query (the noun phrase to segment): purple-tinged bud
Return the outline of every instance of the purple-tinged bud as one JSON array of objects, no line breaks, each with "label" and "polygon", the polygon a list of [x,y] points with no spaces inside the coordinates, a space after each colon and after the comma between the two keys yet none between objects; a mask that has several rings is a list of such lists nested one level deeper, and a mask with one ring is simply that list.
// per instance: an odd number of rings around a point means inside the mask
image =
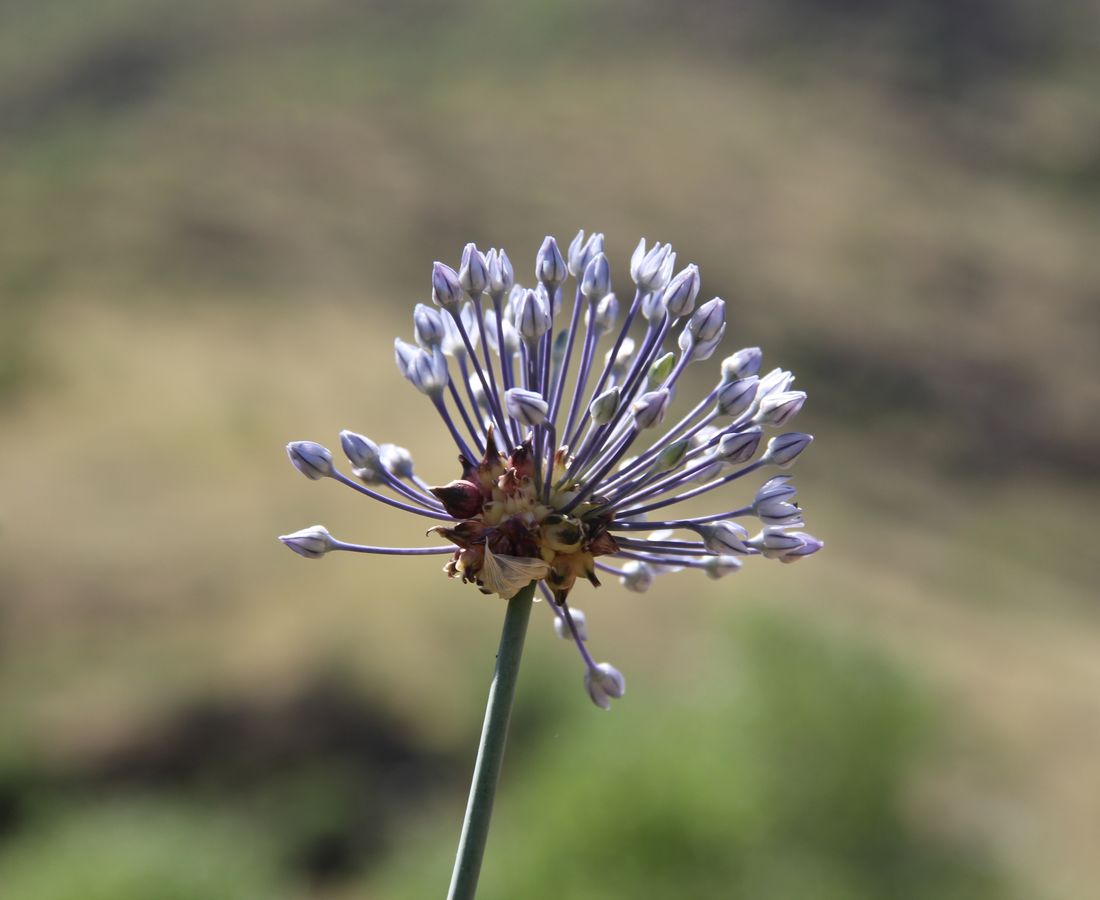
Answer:
[{"label": "purple-tinged bud", "polygon": [[735,573],[740,570],[743,564],[741,560],[734,556],[721,555],[709,557],[705,560],[703,567],[707,577],[712,579],[717,580],[729,574]]},{"label": "purple-tinged bud", "polygon": [[670,403],[671,394],[668,389],[662,389],[646,393],[637,398],[631,405],[631,413],[635,425],[639,430],[643,430],[658,426],[663,422]]},{"label": "purple-tinged bud", "polygon": [[380,462],[387,472],[399,478],[411,478],[414,471],[414,462],[411,454],[407,449],[391,443],[387,443],[380,446]]},{"label": "purple-tinged bud", "polygon": [[440,349],[436,348],[431,351],[423,350],[418,350],[416,355],[405,372],[405,376],[421,393],[431,396],[438,396],[448,384],[449,377],[446,358]]},{"label": "purple-tinged bud", "polygon": [[537,280],[550,288],[557,287],[565,281],[568,276],[568,271],[555,239],[551,236],[547,236],[544,240],[537,255],[535,272]]},{"label": "purple-tinged bud", "polygon": [[729,520],[723,520],[712,523],[706,523],[693,526],[693,530],[700,535],[706,548],[713,553],[721,555],[738,554],[744,554],[748,552],[747,543],[747,531],[737,523]]},{"label": "purple-tinged bud", "polygon": [[791,536],[799,538],[802,541],[800,546],[780,556],[780,561],[784,563],[791,563],[796,562],[807,556],[811,555],[819,551],[824,545],[824,543],[811,535],[803,532],[794,532]]},{"label": "purple-tinged bud", "polygon": [[586,689],[594,704],[605,710],[610,709],[610,700],[623,697],[626,689],[625,681],[621,673],[608,663],[600,663],[595,667],[587,670],[584,677]]},{"label": "purple-tinged bud", "polygon": [[793,476],[787,475],[780,475],[772,478],[765,482],[758,490],[755,496],[755,502],[762,502],[768,500],[788,500],[797,494],[796,487],[791,483]]},{"label": "purple-tinged bud", "polygon": [[656,574],[653,568],[643,561],[631,560],[623,566],[620,582],[627,590],[637,593],[645,593],[651,588],[656,579]]},{"label": "purple-tinged bud", "polygon": [[723,360],[721,367],[722,376],[724,380],[729,381],[735,380],[758,374],[762,358],[762,351],[757,347],[751,347],[742,349]]},{"label": "purple-tinged bud", "polygon": [[446,332],[442,316],[435,308],[422,304],[417,304],[413,312],[414,333],[417,343],[423,348],[432,348],[441,346],[446,336]]},{"label": "purple-tinged bud", "polygon": [[540,340],[552,324],[550,312],[543,298],[535,290],[528,290],[519,298],[515,311],[515,327],[519,334],[529,345]]},{"label": "purple-tinged bud", "polygon": [[522,425],[530,427],[538,425],[545,421],[549,407],[547,401],[537,392],[519,388],[513,388],[506,391],[504,397],[505,407],[508,414]]},{"label": "purple-tinged bud", "polygon": [[671,253],[671,245],[656,243],[647,252],[644,237],[639,243],[631,257],[630,273],[639,290],[645,293],[659,291],[666,286],[671,276],[671,266],[666,265]]},{"label": "purple-tinged bud", "polygon": [[793,462],[813,440],[813,436],[808,434],[795,432],[785,433],[774,437],[769,441],[766,451],[762,457],[762,462],[785,468],[789,467]]},{"label": "purple-tinged bud", "polygon": [[433,265],[432,283],[433,287],[432,296],[433,301],[439,306],[450,311],[456,309],[463,299],[463,291],[457,274],[452,268],[437,260]]},{"label": "purple-tinged bud", "polygon": [[657,291],[644,295],[642,302],[641,309],[643,317],[650,323],[660,323],[665,317],[667,313],[667,306],[665,302],[663,292]]},{"label": "purple-tinged bud", "polygon": [[[578,608],[570,607],[569,612],[578,638],[582,641],[588,641],[588,632],[585,614]],[[555,632],[560,639],[571,640],[573,636],[564,616],[555,616],[554,624]]]},{"label": "purple-tinged bud", "polygon": [[700,288],[700,278],[698,266],[691,264],[674,276],[670,281],[664,292],[664,297],[668,312],[673,318],[679,318],[692,313]]},{"label": "purple-tinged bud", "polygon": [[593,400],[589,408],[590,417],[595,425],[603,425],[611,421],[619,407],[621,393],[619,387],[611,387]]},{"label": "purple-tinged bud", "polygon": [[609,293],[598,302],[591,326],[597,338],[611,331],[615,326],[619,313],[619,303],[614,293]]},{"label": "purple-tinged bud", "polygon": [[740,415],[751,407],[755,399],[759,383],[759,379],[755,376],[750,376],[725,382],[718,387],[717,394],[717,409],[720,415],[735,417]]},{"label": "purple-tinged bud", "polygon": [[654,361],[647,375],[648,384],[656,386],[662,385],[671,374],[675,365],[676,358],[674,353],[669,352]]},{"label": "purple-tinged bud", "polygon": [[710,358],[714,353],[721,342],[727,325],[723,323],[717,336],[711,340],[707,341],[697,341],[691,348],[689,356],[692,362],[705,360]]},{"label": "purple-tinged bud", "polygon": [[703,304],[694,312],[685,329],[692,337],[696,343],[703,343],[712,341],[721,336],[724,326],[724,312],[725,302],[721,298],[715,297]]},{"label": "purple-tinged bud", "polygon": [[485,292],[489,285],[489,274],[486,259],[478,250],[474,243],[467,243],[463,250],[458,277],[459,283],[464,291],[471,297],[475,299]]},{"label": "purple-tinged bud", "polygon": [[483,507],[483,498],[480,488],[474,483],[464,480],[455,480],[446,485],[430,488],[431,493],[440,501],[448,514],[458,519],[470,519],[480,514]]},{"label": "purple-tinged bud", "polygon": [[296,469],[311,480],[318,480],[325,477],[331,477],[334,472],[331,452],[323,446],[313,441],[295,441],[287,444],[286,451],[290,460]]},{"label": "purple-tinged bud", "polygon": [[801,391],[784,391],[771,394],[761,399],[754,420],[759,423],[776,427],[781,427],[801,410],[807,398],[806,393]]},{"label": "purple-tinged bud", "polygon": [[495,297],[499,297],[509,293],[514,284],[514,270],[509,258],[502,248],[498,251],[492,249],[486,259],[489,282],[489,292]]},{"label": "purple-tinged bud", "polygon": [[761,400],[774,393],[785,392],[794,381],[794,377],[791,372],[776,367],[760,379],[760,386],[757,397]]},{"label": "purple-tinged bud", "polygon": [[590,300],[598,301],[609,294],[611,286],[611,277],[609,261],[603,253],[599,253],[591,258],[583,272],[580,289],[582,294]]},{"label": "purple-tinged bud", "polygon": [[752,458],[756,451],[762,438],[762,429],[758,426],[752,426],[744,430],[723,434],[714,453],[714,457],[726,463],[737,463],[744,462]]},{"label": "purple-tinged bud", "polygon": [[314,525],[290,534],[279,536],[279,540],[296,553],[306,558],[316,559],[321,557],[334,548],[334,542],[330,534],[324,526]]},{"label": "purple-tinged bud", "polygon": [[341,444],[345,454],[354,468],[376,470],[383,465],[379,446],[363,435],[347,430],[340,432]]},{"label": "purple-tinged bud", "polygon": [[579,230],[568,248],[568,270],[573,277],[580,280],[592,260],[597,255],[604,252],[604,235],[600,233],[593,233],[585,242],[583,230]]},{"label": "purple-tinged bud", "polygon": [[768,526],[745,542],[751,547],[757,550],[767,558],[779,558],[800,548],[804,542],[797,534],[786,532],[782,526]]},{"label": "purple-tinged bud", "polygon": [[690,439],[680,439],[670,444],[659,453],[651,468],[652,472],[657,473],[669,471],[679,466],[690,447]]},{"label": "purple-tinged bud", "polygon": [[795,495],[795,487],[786,482],[786,475],[768,482],[757,492],[752,505],[753,512],[764,525],[794,526],[803,524],[802,511],[797,505],[790,502],[789,498]]},{"label": "purple-tinged bud", "polygon": [[395,361],[399,370],[404,377],[408,378],[410,369],[414,364],[417,356],[422,351],[417,347],[396,337],[394,344],[395,352]]}]

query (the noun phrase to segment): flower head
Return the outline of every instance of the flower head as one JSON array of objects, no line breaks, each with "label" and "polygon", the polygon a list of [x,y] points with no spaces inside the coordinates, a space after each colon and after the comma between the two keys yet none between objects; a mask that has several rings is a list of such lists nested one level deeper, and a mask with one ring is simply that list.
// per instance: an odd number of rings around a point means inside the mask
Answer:
[{"label": "flower head", "polygon": [[[417,475],[409,451],[345,430],[340,440],[354,477],[343,475],[324,446],[303,440],[287,446],[291,462],[310,479],[330,478],[386,504],[434,522],[427,532],[442,543],[412,549],[345,544],[317,525],[281,538],[293,551],[314,559],[335,550],[403,555],[446,554],[445,574],[507,599],[536,581],[555,615],[557,633],[574,641],[585,664],[585,685],[593,701],[605,709],[626,690],[622,674],[607,663],[596,663],[586,648],[588,622],[568,602],[578,579],[599,587],[601,573],[612,573],[629,591],[644,592],[670,573],[695,570],[713,579],[738,571],[751,556],[791,563],[820,550],[822,542],[799,530],[804,520],[788,475],[759,478],[755,495],[744,506],[722,501],[708,514],[675,511],[696,498],[717,496],[727,486],[764,468],[788,467],[813,439],[796,431],[771,436],[758,457],[765,431],[784,427],[807,401],[790,372],[777,368],[760,376],[760,348],[742,349],[722,361],[711,391],[687,404],[676,396],[684,371],[712,357],[726,330],[726,303],[718,297],[696,306],[701,274],[693,264],[673,275],[676,256],[669,245],[639,243],[628,269],[637,288],[629,305],[616,300],[602,234],[578,234],[563,257],[554,238],[545,239],[536,257],[534,285],[518,285],[506,252],[466,245],[457,271],[439,262],[432,268],[432,307],[420,303],[413,312],[413,343],[396,340],[397,369],[432,403],[458,452],[458,476],[432,487]],[[564,284],[571,275],[576,284],[571,314],[561,322]],[[740,519],[757,519],[760,531],[752,537]]]}]

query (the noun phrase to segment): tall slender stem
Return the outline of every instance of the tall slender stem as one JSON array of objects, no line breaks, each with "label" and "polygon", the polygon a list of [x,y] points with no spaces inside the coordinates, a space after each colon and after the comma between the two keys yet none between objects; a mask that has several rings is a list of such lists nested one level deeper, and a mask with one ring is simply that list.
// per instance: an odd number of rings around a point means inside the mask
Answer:
[{"label": "tall slender stem", "polygon": [[503,625],[467,807],[447,900],[473,900],[476,892],[506,740],[511,711],[536,582],[532,582],[509,600]]}]

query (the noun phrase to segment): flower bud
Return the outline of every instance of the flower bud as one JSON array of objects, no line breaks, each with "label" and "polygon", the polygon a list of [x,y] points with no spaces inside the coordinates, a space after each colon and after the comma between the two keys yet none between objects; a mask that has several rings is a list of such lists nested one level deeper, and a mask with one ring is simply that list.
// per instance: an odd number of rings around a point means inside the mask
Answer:
[{"label": "flower bud", "polygon": [[755,376],[749,376],[744,378],[725,382],[718,387],[717,396],[717,405],[718,413],[725,416],[736,417],[750,408],[755,399],[759,383],[759,379]]},{"label": "flower bud", "polygon": [[446,358],[440,349],[436,348],[430,352],[426,350],[418,350],[416,354],[405,373],[406,378],[423,394],[435,396],[441,393],[448,383],[449,377]]},{"label": "flower bud", "polygon": [[621,673],[608,663],[600,663],[597,667],[586,670],[584,678],[586,690],[594,703],[604,710],[610,709],[610,700],[623,697],[626,689],[625,681]]},{"label": "flower bud", "polygon": [[538,280],[549,288],[557,287],[565,281],[568,275],[568,271],[555,239],[551,236],[547,236],[544,240],[537,255],[535,273]]},{"label": "flower bud", "polygon": [[463,291],[457,274],[452,268],[441,262],[436,261],[433,265],[432,283],[433,287],[432,298],[437,305],[448,310],[455,310],[463,299]]},{"label": "flower bud", "polygon": [[801,532],[795,532],[790,536],[798,538],[801,542],[800,546],[785,553],[779,557],[781,562],[786,563],[792,563],[817,552],[824,546],[823,542],[807,533]]},{"label": "flower bud", "polygon": [[[684,349],[692,362],[705,360],[711,357],[721,342],[727,325],[723,323],[717,336],[711,340],[707,341],[697,341],[692,344],[690,350]],[[682,348],[685,341],[683,332],[680,336],[679,342]]]},{"label": "flower bud", "polygon": [[747,544],[758,551],[767,558],[780,558],[789,553],[799,550],[803,545],[803,539],[796,533],[788,533],[780,526],[769,526],[745,542]]},{"label": "flower bud", "polygon": [[611,276],[609,262],[606,256],[602,253],[597,253],[591,260],[583,271],[583,276],[581,282],[581,292],[587,299],[599,301],[610,292],[611,282]]},{"label": "flower bud", "polygon": [[385,470],[399,478],[411,478],[414,470],[413,458],[407,449],[388,442],[380,446],[380,461]]},{"label": "flower bud", "polygon": [[678,318],[688,315],[693,311],[695,302],[700,289],[700,280],[699,269],[695,264],[691,264],[674,276],[664,290],[664,297],[669,315],[674,318]]},{"label": "flower bud", "polygon": [[755,502],[762,502],[768,500],[788,500],[797,493],[796,487],[791,483],[793,476],[787,475],[780,475],[772,478],[765,482],[758,490],[755,496]]},{"label": "flower bud", "polygon": [[798,413],[804,404],[807,397],[806,393],[801,391],[784,391],[770,394],[760,400],[758,411],[754,417],[756,422],[777,427],[781,427]]},{"label": "flower bud", "polygon": [[340,433],[341,444],[345,454],[354,468],[361,468],[376,469],[382,465],[379,447],[367,437],[349,430],[345,430]]},{"label": "flower bud", "polygon": [[459,283],[462,288],[470,297],[476,299],[489,287],[489,276],[487,263],[485,258],[478,250],[474,243],[467,243],[463,249],[458,277]]},{"label": "flower bud", "polygon": [[[439,347],[444,354],[457,360],[464,360],[467,355],[467,349],[455,320],[449,312],[444,312],[439,316],[444,330],[444,337]],[[476,333],[472,335],[467,332],[472,346],[476,340]],[[402,366],[399,361],[399,369]]]},{"label": "flower bud", "polygon": [[440,501],[448,514],[459,519],[469,519],[478,515],[483,509],[483,498],[480,488],[471,481],[463,480],[455,480],[446,485],[430,488],[431,493]]},{"label": "flower bud", "polygon": [[652,365],[648,374],[648,383],[652,385],[662,385],[670,375],[675,365],[676,358],[674,353],[668,352],[656,360]]},{"label": "flower bud", "polygon": [[631,412],[636,427],[641,430],[659,426],[664,420],[670,401],[671,394],[667,387],[659,390],[646,393],[637,398],[631,405]]},{"label": "flower bud", "polygon": [[670,471],[680,465],[690,446],[690,439],[680,439],[672,443],[661,451],[653,463],[651,471],[655,473]]},{"label": "flower bud", "polygon": [[446,332],[441,315],[435,308],[422,304],[417,304],[413,312],[414,333],[417,343],[423,348],[432,348],[441,346],[446,336]]},{"label": "flower bud", "polygon": [[651,588],[656,578],[656,574],[653,568],[645,562],[641,561],[631,560],[624,565],[620,578],[620,582],[627,590],[637,593],[645,593]]},{"label": "flower bud", "polygon": [[743,564],[741,560],[734,556],[719,555],[706,558],[703,567],[707,577],[716,580],[740,570]]},{"label": "flower bud", "polygon": [[492,249],[486,259],[489,283],[489,292],[496,297],[508,294],[514,284],[514,271],[510,260],[505,251],[502,249],[498,251]]},{"label": "flower bud", "polygon": [[309,441],[295,441],[288,444],[286,448],[287,454],[295,468],[309,479],[314,480],[332,476],[334,472],[331,452],[323,446],[315,442]]},{"label": "flower bud", "polygon": [[[578,638],[582,641],[588,641],[588,632],[585,614],[579,609],[570,606],[569,611]],[[554,625],[555,631],[558,637],[569,641],[573,636],[563,615],[555,616]]]},{"label": "flower bud", "polygon": [[614,293],[609,293],[598,301],[593,319],[590,325],[597,338],[611,331],[615,326],[619,312],[619,303]]},{"label": "flower bud", "polygon": [[602,393],[593,400],[589,408],[589,413],[594,425],[604,425],[612,419],[618,409],[620,400],[620,388],[612,387]]},{"label": "flower bud", "polygon": [[776,367],[760,379],[760,385],[757,396],[759,401],[772,394],[787,391],[794,378],[791,372]]},{"label": "flower bud", "polygon": [[762,358],[762,352],[759,347],[742,348],[722,361],[721,370],[723,379],[729,381],[735,380],[758,374]]},{"label": "flower bud", "polygon": [[659,323],[663,320],[667,313],[667,307],[662,292],[657,291],[645,294],[642,301],[641,309],[643,317],[649,322],[654,323]]},{"label": "flower bud", "polygon": [[571,275],[579,280],[594,257],[604,251],[604,235],[600,233],[594,233],[585,241],[583,228],[575,236],[568,249],[568,268]]},{"label": "flower bud", "polygon": [[721,298],[715,297],[703,304],[694,312],[685,329],[694,339],[696,343],[704,343],[712,341],[721,336],[724,325],[724,312],[725,302]]},{"label": "flower bud", "polygon": [[548,404],[539,393],[520,388],[513,388],[506,391],[504,396],[505,407],[509,415],[525,426],[533,426],[541,424],[545,419],[548,413]]},{"label": "flower bud", "polygon": [[666,265],[670,257],[674,260],[670,245],[656,243],[647,252],[644,237],[639,242],[631,258],[630,273],[639,290],[646,293],[662,290],[671,278],[671,265]]},{"label": "flower bud", "polygon": [[304,557],[314,559],[321,557],[334,548],[334,542],[330,534],[324,526],[314,525],[290,534],[279,536],[279,540],[292,550]]},{"label": "flower bud", "polygon": [[[502,318],[501,327],[504,338],[504,352],[506,356],[514,356],[519,350],[520,338],[513,323],[506,318]],[[496,313],[490,310],[485,312],[485,320],[486,340],[490,348],[498,357],[501,355]]]},{"label": "flower bud", "polygon": [[758,426],[752,426],[744,430],[723,434],[714,453],[715,458],[727,463],[739,463],[751,459],[758,447],[762,437],[762,429]]},{"label": "flower bud", "polygon": [[749,551],[746,545],[747,531],[741,525],[729,520],[723,520],[712,523],[706,523],[694,526],[694,530],[700,535],[706,548],[713,553],[721,555],[736,554],[744,554]]},{"label": "flower bud", "polygon": [[519,299],[515,311],[516,328],[520,335],[529,345],[540,339],[551,326],[552,322],[549,310],[544,301],[534,290],[527,290]]},{"label": "flower bud", "polygon": [[793,462],[813,440],[813,436],[808,434],[794,432],[781,434],[770,439],[766,451],[762,457],[762,461],[783,468],[789,467]]},{"label": "flower bud", "polygon": [[404,377],[409,378],[408,374],[415,361],[416,357],[421,351],[418,347],[396,337],[394,344],[395,352],[395,361],[399,370]]},{"label": "flower bud", "polygon": [[625,375],[629,367],[636,348],[635,340],[627,336],[621,343],[617,354],[613,361],[611,349],[606,353],[604,359],[604,368],[610,368],[612,375],[619,377]]}]

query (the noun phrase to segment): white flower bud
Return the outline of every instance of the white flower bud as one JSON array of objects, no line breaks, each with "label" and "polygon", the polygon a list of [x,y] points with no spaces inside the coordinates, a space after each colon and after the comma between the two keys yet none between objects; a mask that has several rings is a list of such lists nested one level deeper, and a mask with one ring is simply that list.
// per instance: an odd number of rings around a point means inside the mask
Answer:
[{"label": "white flower bud", "polygon": [[794,380],[792,373],[776,367],[760,379],[760,385],[757,396],[758,401],[762,401],[766,397],[774,393],[785,392]]},{"label": "white flower bud", "polygon": [[635,341],[629,337],[625,337],[622,342],[617,354],[612,362],[612,350],[608,350],[604,357],[604,368],[611,368],[611,374],[620,377],[624,375],[629,367],[636,348]]},{"label": "white flower bud", "polygon": [[[588,641],[588,632],[585,614],[579,609],[570,606],[569,610],[577,635],[581,641]],[[554,625],[555,631],[558,637],[570,641],[573,637],[568,625],[563,616],[555,616]]]},{"label": "white flower bud", "polygon": [[769,500],[787,500],[796,495],[797,489],[791,482],[793,476],[787,475],[780,475],[772,478],[765,482],[758,490],[755,496],[755,502],[763,502]]},{"label": "white flower bud", "polygon": [[415,361],[416,357],[421,351],[418,347],[400,339],[396,338],[394,342],[395,356],[395,361],[399,370],[404,377],[408,378],[408,373]]},{"label": "white flower bud", "polygon": [[471,297],[476,299],[489,287],[489,276],[487,263],[485,258],[478,250],[474,243],[469,243],[464,246],[458,275],[459,283],[464,291]]},{"label": "white flower bud", "polygon": [[611,282],[611,276],[609,262],[606,256],[602,253],[597,253],[591,260],[583,271],[583,276],[581,282],[581,292],[586,298],[597,301],[605,297],[610,292]]},{"label": "white flower bud", "polygon": [[716,580],[740,570],[743,564],[739,558],[732,556],[719,555],[706,558],[704,565],[704,570],[708,578]]},{"label": "white flower bud", "polygon": [[780,526],[768,526],[744,543],[759,551],[767,558],[780,558],[789,553],[799,550],[803,546],[804,540],[796,533],[788,533]]},{"label": "white flower bud", "polygon": [[671,255],[671,245],[656,243],[647,252],[644,238],[639,241],[631,259],[630,270],[631,278],[643,293],[659,291],[665,287],[671,276],[671,266],[665,266]]},{"label": "white flower bud", "polygon": [[744,430],[723,434],[714,453],[714,457],[726,463],[738,463],[746,461],[754,455],[762,438],[762,429],[758,426],[752,426]]},{"label": "white flower bud", "polygon": [[655,323],[659,323],[666,315],[667,308],[662,291],[645,294],[643,299],[641,309],[643,316],[648,322]]},{"label": "white flower bud", "polygon": [[341,444],[345,454],[353,467],[375,469],[382,465],[379,446],[363,435],[347,430],[340,432]]},{"label": "white flower bud", "polygon": [[423,348],[432,348],[441,346],[446,336],[446,332],[441,314],[434,308],[423,304],[417,304],[414,310],[413,316],[415,340]]},{"label": "white flower bud", "polygon": [[663,422],[669,406],[671,395],[669,389],[662,389],[646,393],[637,398],[631,405],[631,413],[636,427],[641,430],[658,426]]},{"label": "white flower bud", "polygon": [[801,391],[784,391],[770,394],[761,400],[754,421],[759,423],[776,427],[781,427],[801,410],[807,397],[806,393]]},{"label": "white flower bud", "polygon": [[717,393],[717,408],[720,415],[735,417],[748,410],[754,402],[758,388],[759,380],[756,376],[749,376],[744,378],[725,382],[719,386]]},{"label": "white flower bud", "polygon": [[602,393],[593,400],[589,408],[589,414],[594,424],[603,425],[612,420],[619,407],[621,393],[619,387],[612,387]]},{"label": "white flower bud", "polygon": [[334,548],[334,542],[330,534],[324,526],[314,525],[286,535],[282,535],[277,538],[293,551],[306,558],[316,559],[321,557]]},{"label": "white flower bud", "polygon": [[433,287],[432,298],[437,305],[448,310],[456,309],[463,299],[463,292],[457,273],[450,267],[440,262],[436,261],[433,265],[432,283]]},{"label": "white flower bud", "polygon": [[551,236],[547,236],[544,240],[537,255],[535,272],[537,280],[550,288],[556,287],[565,281],[568,276],[568,271],[555,239]]},{"label": "white flower bud", "polygon": [[611,331],[615,326],[619,312],[619,303],[614,293],[609,293],[598,302],[593,320],[590,324],[597,338]]},{"label": "white flower bud", "polygon": [[813,436],[808,434],[795,432],[786,433],[773,437],[768,443],[766,451],[762,457],[762,461],[783,468],[789,467],[793,462],[813,440]]},{"label": "white flower bud", "polygon": [[502,249],[498,251],[492,249],[486,257],[489,282],[489,292],[494,296],[502,296],[508,293],[514,284],[514,273],[512,265],[505,251]]},{"label": "white flower bud", "polygon": [[519,299],[515,309],[515,315],[516,329],[520,335],[529,345],[539,340],[552,325],[550,312],[544,300],[533,290],[527,290]]},{"label": "white flower bud", "polygon": [[548,404],[539,393],[520,388],[513,388],[506,391],[504,397],[506,410],[510,416],[525,426],[533,426],[541,424],[545,419],[548,413]]},{"label": "white flower bud", "polygon": [[673,277],[664,291],[664,297],[669,315],[676,319],[692,313],[700,288],[700,280],[699,269],[694,263],[682,270]]},{"label": "white flower bud", "polygon": [[[485,313],[485,332],[486,342],[494,354],[500,357],[500,336],[498,332],[496,312],[488,309]],[[501,324],[504,340],[504,353],[508,356],[514,356],[518,351],[520,343],[520,338],[513,323],[506,318],[503,318]]]},{"label": "white flower bud", "polygon": [[633,560],[626,563],[623,567],[620,583],[629,591],[637,593],[645,593],[651,588],[656,578],[656,574],[653,568],[645,562]]},{"label": "white flower bud", "polygon": [[[723,323],[716,337],[708,341],[697,341],[692,344],[690,352],[685,349],[689,354],[691,362],[706,360],[711,357],[721,342],[727,325]],[[681,333],[679,343],[683,346],[685,336]]]},{"label": "white flower bud", "polygon": [[673,442],[662,450],[654,461],[651,471],[655,473],[670,471],[680,465],[690,446],[690,440],[682,439]]},{"label": "white flower bud", "polygon": [[594,703],[604,710],[609,710],[611,699],[621,698],[625,693],[626,688],[624,679],[621,673],[608,663],[600,663],[596,668],[586,670],[584,678],[586,690]]},{"label": "white flower bud", "polygon": [[313,441],[293,441],[286,446],[286,451],[290,460],[296,469],[308,478],[314,480],[332,476],[334,472],[331,452],[323,446]]},{"label": "white flower bud", "polygon": [[[440,348],[444,354],[457,360],[464,360],[467,355],[467,349],[454,319],[449,312],[445,312],[439,316],[445,333]],[[468,334],[473,345],[477,334],[472,335]]]},{"label": "white flower bud", "polygon": [[762,358],[762,351],[757,347],[751,347],[742,349],[723,360],[721,367],[722,376],[724,380],[730,381],[758,374]]},{"label": "white flower bud", "polygon": [[411,478],[414,470],[413,458],[407,449],[391,443],[381,445],[379,449],[380,462],[389,473],[399,478]]},{"label": "white flower bud", "polygon": [[747,553],[746,539],[748,533],[744,528],[735,522],[728,520],[724,520],[712,523],[706,523],[694,526],[694,530],[700,535],[707,549],[716,554],[723,555]]},{"label": "white flower bud", "polygon": [[419,350],[406,371],[405,376],[421,393],[432,396],[440,394],[448,383],[449,377],[446,358],[440,349],[436,348],[431,351]]},{"label": "white flower bud", "polygon": [[593,258],[604,251],[604,235],[600,233],[593,233],[585,242],[583,228],[575,236],[568,249],[568,270],[573,277],[579,280],[583,275]]}]

